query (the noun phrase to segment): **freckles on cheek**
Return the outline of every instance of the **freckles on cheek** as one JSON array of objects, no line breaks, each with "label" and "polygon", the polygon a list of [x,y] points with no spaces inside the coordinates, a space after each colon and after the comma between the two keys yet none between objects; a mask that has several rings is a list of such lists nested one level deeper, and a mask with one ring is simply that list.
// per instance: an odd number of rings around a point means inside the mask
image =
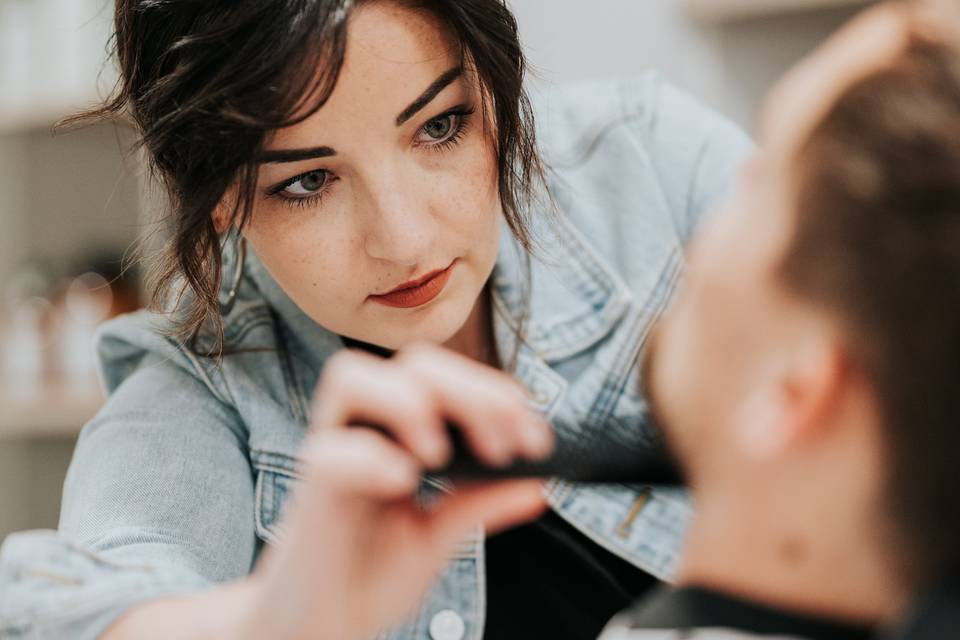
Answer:
[{"label": "freckles on cheek", "polygon": [[476,132],[470,138],[470,142],[463,147],[462,162],[457,163],[456,171],[452,172],[452,186],[462,201],[473,201],[475,205],[477,199],[487,203],[498,196],[498,184],[499,178],[496,155],[493,149],[496,143],[480,132]]},{"label": "freckles on cheek", "polygon": [[491,173],[486,167],[478,166],[471,172],[465,175],[456,183],[454,196],[447,200],[456,206],[455,213],[461,216],[467,215],[477,223],[485,222],[497,212],[500,203],[496,177],[495,173]]},{"label": "freckles on cheek", "polygon": [[305,289],[323,288],[325,279],[332,273],[345,273],[350,267],[346,262],[346,252],[343,246],[338,247],[336,242],[325,242],[322,234],[311,233],[301,229],[294,233],[264,235],[258,236],[253,247],[270,271],[283,280],[285,285],[294,289]]}]

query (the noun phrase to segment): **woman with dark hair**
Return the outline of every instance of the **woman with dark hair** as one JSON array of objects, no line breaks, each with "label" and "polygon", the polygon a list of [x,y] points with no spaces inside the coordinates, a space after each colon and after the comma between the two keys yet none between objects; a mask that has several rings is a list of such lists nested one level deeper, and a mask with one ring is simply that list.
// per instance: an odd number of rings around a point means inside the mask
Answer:
[{"label": "woman with dark hair", "polygon": [[[22,532],[6,540],[0,565],[0,635],[61,638],[200,637],[468,639],[593,637],[616,611],[672,572],[690,507],[680,489],[616,484],[503,482],[455,489],[441,478],[420,482],[422,471],[442,468],[451,455],[444,419],[456,422],[477,458],[491,466],[546,456],[553,440],[586,442],[591,452],[648,451],[659,441],[639,393],[637,362],[647,331],[668,299],[680,274],[683,245],[700,216],[725,190],[750,144],[736,129],[650,75],[618,83],[588,83],[554,90],[533,108],[524,91],[524,62],[513,17],[501,0],[117,0],[115,46],[122,80],[112,101],[82,119],[120,113],[131,118],[170,201],[168,253],[156,263],[155,310],[117,319],[102,330],[99,346],[109,401],[82,433],[66,480],[59,533]],[[342,426],[360,421],[381,424],[394,438]]]}]

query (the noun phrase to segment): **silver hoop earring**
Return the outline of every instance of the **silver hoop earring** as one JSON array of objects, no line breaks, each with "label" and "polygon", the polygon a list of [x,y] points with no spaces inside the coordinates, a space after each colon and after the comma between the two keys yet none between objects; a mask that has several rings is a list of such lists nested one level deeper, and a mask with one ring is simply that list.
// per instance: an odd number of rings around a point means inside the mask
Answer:
[{"label": "silver hoop earring", "polygon": [[226,317],[234,307],[239,287],[243,276],[243,272],[246,255],[246,243],[245,238],[241,238],[238,242],[237,246],[236,257],[237,258],[233,276],[227,296],[226,300],[220,301],[219,306],[221,318]]}]

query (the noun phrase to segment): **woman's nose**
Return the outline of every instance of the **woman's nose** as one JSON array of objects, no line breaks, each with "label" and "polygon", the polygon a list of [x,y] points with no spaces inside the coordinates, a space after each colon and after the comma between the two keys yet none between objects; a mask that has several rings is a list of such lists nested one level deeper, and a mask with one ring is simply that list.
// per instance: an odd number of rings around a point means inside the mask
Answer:
[{"label": "woman's nose", "polygon": [[366,203],[364,245],[365,252],[372,258],[405,266],[411,266],[421,263],[428,255],[437,235],[437,221],[431,213],[429,198],[424,194],[418,197],[415,189],[405,188],[395,182],[391,185],[382,183],[376,191],[371,191]]}]

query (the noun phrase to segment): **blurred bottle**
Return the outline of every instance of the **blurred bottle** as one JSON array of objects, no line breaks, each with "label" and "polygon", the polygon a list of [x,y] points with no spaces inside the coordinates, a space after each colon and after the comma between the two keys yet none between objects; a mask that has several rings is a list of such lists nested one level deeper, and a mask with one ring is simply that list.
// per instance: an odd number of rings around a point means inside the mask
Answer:
[{"label": "blurred bottle", "polygon": [[52,305],[45,298],[35,298],[17,306],[12,311],[4,338],[3,353],[3,377],[5,385],[17,396],[32,397],[41,395],[45,374],[46,325],[52,315]]},{"label": "blurred bottle", "polygon": [[87,387],[96,384],[96,356],[94,342],[95,335],[98,325],[110,315],[113,304],[113,293],[107,280],[98,273],[88,272],[72,280],[65,292],[63,306],[64,313],[59,338],[59,370],[67,384],[74,387]]},{"label": "blurred bottle", "polygon": [[40,394],[47,368],[47,354],[51,333],[51,326],[55,316],[53,305],[45,296],[49,288],[49,281],[38,268],[26,267],[15,272],[4,292],[3,306],[6,310],[6,322],[1,324],[4,330],[0,336],[0,355],[2,359],[2,376],[4,385],[19,396],[34,396]]}]

